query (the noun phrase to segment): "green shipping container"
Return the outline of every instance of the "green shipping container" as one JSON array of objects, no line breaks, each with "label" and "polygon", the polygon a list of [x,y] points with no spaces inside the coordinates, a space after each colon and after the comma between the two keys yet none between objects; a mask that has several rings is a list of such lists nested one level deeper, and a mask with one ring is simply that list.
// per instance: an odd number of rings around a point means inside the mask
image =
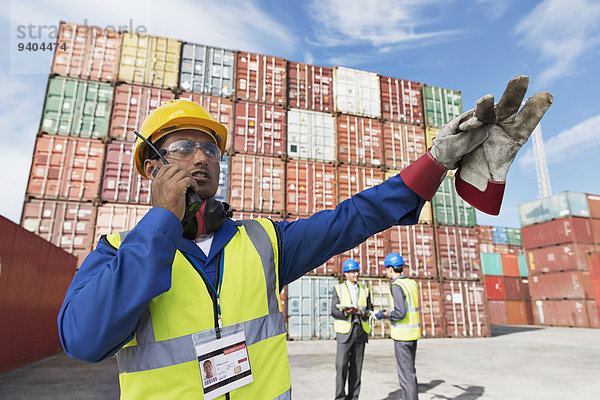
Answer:
[{"label": "green shipping container", "polygon": [[503,275],[502,265],[501,258],[501,254],[497,253],[489,253],[481,252],[480,255],[481,260],[482,272],[484,275],[501,276]]},{"label": "green shipping container", "polygon": [[462,95],[460,91],[422,84],[422,96],[424,105],[425,121],[428,127],[440,128],[449,121],[463,113],[462,99]]},{"label": "green shipping container", "polygon": [[518,255],[518,262],[520,274],[522,277],[526,277],[528,276],[525,255]]},{"label": "green shipping container", "polygon": [[440,225],[467,227],[474,227],[476,224],[476,217],[475,208],[467,203],[457,194],[454,183],[454,177],[446,177],[434,197],[432,203],[435,222]]},{"label": "green shipping container", "polygon": [[508,243],[509,245],[522,246],[522,242],[521,229],[517,228],[506,228],[508,237]]},{"label": "green shipping container", "polygon": [[92,81],[59,77],[53,77],[49,82],[41,124],[40,131],[51,134],[76,137],[97,139],[107,136],[112,104],[113,88],[110,84]]}]

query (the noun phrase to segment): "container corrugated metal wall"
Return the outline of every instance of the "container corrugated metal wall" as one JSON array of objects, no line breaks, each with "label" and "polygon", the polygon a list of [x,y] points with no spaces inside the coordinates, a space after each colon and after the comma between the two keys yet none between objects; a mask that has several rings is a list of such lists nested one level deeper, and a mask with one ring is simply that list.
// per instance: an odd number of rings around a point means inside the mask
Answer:
[{"label": "container corrugated metal wall", "polygon": [[341,114],[336,117],[338,159],[340,163],[345,164],[376,166],[381,166],[384,160],[383,157],[382,123],[376,119]]},{"label": "container corrugated metal wall", "polygon": [[492,300],[506,300],[506,295],[504,285],[504,281],[501,276],[496,276],[486,275],[484,277],[484,281],[486,292],[487,299]]},{"label": "container corrugated metal wall", "polygon": [[518,258],[517,254],[501,254],[502,266],[503,275],[506,276],[516,277],[520,277],[521,275],[519,267]]},{"label": "container corrugated metal wall", "polygon": [[529,291],[532,299],[594,299],[594,293],[593,284],[588,271],[568,271],[566,272],[556,272],[545,274],[531,276],[529,279]]},{"label": "container corrugated metal wall", "polygon": [[41,132],[66,136],[98,139],[107,136],[113,96],[113,87],[106,83],[69,78],[57,76],[49,79],[44,108],[40,128]]},{"label": "container corrugated metal wall", "polygon": [[523,246],[526,250],[559,244],[572,242],[587,243],[593,243],[593,239],[590,218],[572,217],[568,217],[560,219],[527,226],[522,229],[523,241]]},{"label": "container corrugated metal wall", "polygon": [[551,196],[533,201],[519,206],[519,210],[521,226],[526,226],[569,216],[590,217],[590,211],[586,194],[571,192],[563,192]]},{"label": "container corrugated metal wall", "polygon": [[578,327],[591,327],[590,320],[587,308],[595,305],[594,301],[588,300],[534,300],[532,306],[535,325],[563,326]]},{"label": "container corrugated metal wall", "polygon": [[243,100],[271,104],[282,107],[286,106],[287,92],[286,60],[282,58],[258,54],[239,51],[236,57],[236,98]]},{"label": "container corrugated metal wall", "polygon": [[256,103],[241,101],[235,104],[234,130],[233,135],[233,151],[248,154],[264,155],[275,157],[283,157],[286,152],[286,113],[285,108],[273,105]]},{"label": "container corrugated metal wall", "polygon": [[319,163],[307,161],[299,161],[289,160],[286,164],[287,171],[286,178],[286,212],[292,216],[309,216],[319,211],[326,209],[335,209],[337,202],[337,170],[332,164]]},{"label": "container corrugated metal wall", "polygon": [[57,41],[57,46],[54,56],[51,73],[71,77],[99,81],[112,82],[116,79],[118,70],[121,42],[120,33],[116,31],[61,21]]},{"label": "container corrugated metal wall", "polygon": [[381,100],[379,76],[375,73],[336,66],[333,71],[334,83],[335,111],[341,113],[374,118],[381,118]]},{"label": "container corrugated metal wall", "polygon": [[484,275],[499,276],[503,276],[501,254],[497,253],[480,252],[482,272]]},{"label": "container corrugated metal wall", "polygon": [[418,224],[409,226],[394,226],[388,230],[389,234],[388,240],[390,252],[397,252],[402,255],[406,265],[403,270],[404,274],[412,278],[419,277],[417,278],[438,279],[438,272],[436,266],[436,252],[434,234],[434,228],[428,225]]},{"label": "container corrugated metal wall", "polygon": [[476,219],[475,208],[463,200],[456,191],[453,177],[447,176],[437,191],[432,201],[432,208],[435,222],[441,225],[453,226],[474,227],[476,224]]},{"label": "container corrugated metal wall", "polygon": [[493,242],[493,233],[492,226],[487,226],[479,225],[477,226],[479,237],[479,241],[482,242]]},{"label": "container corrugated metal wall", "polygon": [[333,112],[333,69],[329,68],[300,63],[290,61],[287,63],[288,85],[288,104],[290,107],[329,113]]},{"label": "container corrugated metal wall", "polygon": [[444,308],[446,320],[446,332],[449,337],[483,337],[490,336],[490,329],[486,307],[485,292],[484,284],[479,282],[453,281],[446,281],[442,283]]},{"label": "container corrugated metal wall", "polygon": [[587,253],[595,249],[594,244],[565,243],[567,244],[555,245],[529,250],[526,253],[526,259],[528,266],[529,274],[538,274],[551,272],[575,270],[588,270],[588,263],[586,257]]},{"label": "container corrugated metal wall", "polygon": [[464,228],[444,226],[438,226],[437,233],[438,264],[441,276],[444,278],[458,280],[478,280],[482,276],[479,255],[479,248],[477,232],[474,228]]},{"label": "container corrugated metal wall", "polygon": [[134,143],[114,141],[108,144],[106,148],[106,157],[104,167],[103,179],[100,198],[104,201],[126,203],[150,204],[150,180],[141,177],[137,172],[133,163],[133,155]]},{"label": "container corrugated metal wall", "polygon": [[346,260],[350,258],[354,259],[360,266],[360,275],[364,277],[383,277],[384,273],[382,265],[386,254],[387,243],[385,242],[386,236],[385,232],[381,232],[370,237],[359,245],[349,250],[338,255],[340,265]]},{"label": "container corrugated metal wall", "polygon": [[17,225],[0,215],[0,257],[2,261],[0,279],[0,305],[3,327],[0,331],[0,373],[10,370],[60,351],[61,347],[56,322],[62,302],[75,271],[77,261],[75,257]]},{"label": "container corrugated metal wall", "polygon": [[489,316],[490,324],[502,325],[506,325],[508,322],[506,302],[502,300],[487,300],[487,308]]},{"label": "container corrugated metal wall", "polygon": [[493,228],[492,226],[493,237],[494,243],[499,244],[504,244],[509,245],[508,238],[507,228],[494,226]]},{"label": "container corrugated metal wall", "polygon": [[424,131],[421,126],[404,124],[396,122],[383,122],[383,128],[384,164],[389,169],[400,170],[406,167],[426,152]]},{"label": "container corrugated metal wall", "polygon": [[421,125],[423,122],[421,94],[420,86],[419,82],[389,77],[380,76],[382,117],[387,121],[395,121],[417,125]]},{"label": "container corrugated metal wall", "polygon": [[384,174],[380,169],[368,167],[354,166],[347,165],[345,166],[338,166],[338,203],[351,197],[361,191],[381,183],[384,181]]},{"label": "container corrugated metal wall", "polygon": [[424,106],[425,124],[430,127],[441,128],[448,122],[463,113],[462,102],[462,95],[460,91],[422,84],[422,93]]},{"label": "container corrugated metal wall", "polygon": [[98,207],[94,232],[95,244],[100,239],[101,235],[122,232],[131,230],[144,216],[151,208],[151,206],[126,204],[112,204],[108,203]]},{"label": "container corrugated metal wall", "polygon": [[333,115],[320,112],[297,109],[290,109],[287,113],[287,154],[290,159],[297,159],[321,162],[334,162],[337,158],[336,141],[335,118]]},{"label": "container corrugated metal wall", "polygon": [[508,244],[511,245],[518,246],[522,246],[522,239],[521,230],[518,228],[506,228],[508,240]]},{"label": "container corrugated metal wall", "polygon": [[528,276],[526,259],[524,255],[520,254],[522,255],[518,255],[518,260],[520,275],[522,277],[526,277]]},{"label": "container corrugated metal wall", "polygon": [[220,169],[219,182],[218,186],[217,191],[214,197],[218,200],[224,202],[229,202],[229,156],[224,154],[220,163]]},{"label": "container corrugated metal wall", "polygon": [[590,216],[591,218],[600,219],[600,195],[586,194],[587,199],[588,203],[588,207],[590,211]]},{"label": "container corrugated metal wall", "polygon": [[182,44],[179,40],[131,32],[122,32],[122,40],[121,55],[117,80],[128,83],[146,85],[162,88],[176,88],[178,83],[181,51]]},{"label": "container corrugated metal wall", "polygon": [[234,93],[235,65],[235,51],[198,44],[188,43],[184,43],[181,52],[181,65],[179,79],[179,86],[183,91],[225,97],[231,97]]}]

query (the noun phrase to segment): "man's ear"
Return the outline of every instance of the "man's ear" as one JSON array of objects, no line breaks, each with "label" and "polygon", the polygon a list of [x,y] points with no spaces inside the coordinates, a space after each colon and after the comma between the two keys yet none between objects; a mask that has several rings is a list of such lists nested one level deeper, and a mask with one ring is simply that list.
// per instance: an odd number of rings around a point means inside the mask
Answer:
[{"label": "man's ear", "polygon": [[144,161],[144,171],[146,175],[150,180],[154,180],[154,175],[153,177],[152,172],[158,167],[159,169],[159,167],[156,162],[158,160],[147,159],[145,160]]}]

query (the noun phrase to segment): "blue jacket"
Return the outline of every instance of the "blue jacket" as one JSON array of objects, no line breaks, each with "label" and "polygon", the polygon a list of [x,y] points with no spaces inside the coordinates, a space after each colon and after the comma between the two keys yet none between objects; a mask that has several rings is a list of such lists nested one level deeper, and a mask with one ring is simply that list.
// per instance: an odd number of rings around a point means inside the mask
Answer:
[{"label": "blue jacket", "polygon": [[[236,222],[228,219],[215,234],[208,258],[193,241],[183,238],[180,221],[169,211],[155,207],[132,229],[117,251],[101,239],[95,250],[90,253],[76,274],[68,290],[58,317],[59,336],[66,353],[73,358],[91,362],[98,362],[112,355],[133,338],[140,317],[152,299],[170,288],[172,262],[177,249],[194,257],[198,268],[202,268],[214,284],[216,269],[216,256],[236,233]],[[297,279],[335,255],[355,247],[371,236],[394,225],[416,224],[424,201],[404,184],[401,178],[397,175],[342,202],[335,209],[318,212],[309,218],[291,222],[275,222],[280,237],[281,253],[281,287]]]}]

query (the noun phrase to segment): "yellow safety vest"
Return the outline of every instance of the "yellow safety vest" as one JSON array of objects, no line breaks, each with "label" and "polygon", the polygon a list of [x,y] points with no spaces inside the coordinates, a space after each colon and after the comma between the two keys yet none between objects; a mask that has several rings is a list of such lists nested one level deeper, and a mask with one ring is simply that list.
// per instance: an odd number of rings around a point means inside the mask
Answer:
[{"label": "yellow safety vest", "polygon": [[[229,399],[291,399],[291,382],[286,343],[286,331],[279,297],[278,244],[274,225],[267,219],[239,221],[238,231],[224,248],[217,262],[219,267],[223,271],[219,301],[223,327],[243,323],[253,378],[253,382],[228,393]],[[150,301],[147,311],[141,318],[134,338],[117,352],[121,393],[122,399],[203,399],[200,369],[195,353],[191,334],[217,327],[217,304],[204,279],[182,252],[176,251],[172,267],[171,288]],[[107,240],[118,250],[124,234],[112,234],[107,236]],[[217,399],[226,399],[225,394]]]},{"label": "yellow safety vest", "polygon": [[[352,304],[351,298],[347,284],[343,283],[335,286],[335,289],[340,300],[340,304]],[[334,328],[335,332],[344,334],[350,332],[352,323],[351,320],[352,316],[350,314],[346,320],[335,319],[334,324]],[[369,292],[368,288],[358,284],[359,289],[358,294],[357,306],[359,307],[366,308]],[[364,321],[361,317],[361,324],[363,329],[367,334],[370,333],[370,326],[368,320]]]},{"label": "yellow safety vest", "polygon": [[421,336],[419,306],[418,285],[416,281],[406,278],[396,278],[390,287],[390,300],[392,305],[395,303],[391,291],[392,285],[399,285],[406,295],[406,300],[407,310],[404,318],[399,321],[395,321],[391,320],[391,336],[393,340],[408,341],[416,340],[422,337]]}]

